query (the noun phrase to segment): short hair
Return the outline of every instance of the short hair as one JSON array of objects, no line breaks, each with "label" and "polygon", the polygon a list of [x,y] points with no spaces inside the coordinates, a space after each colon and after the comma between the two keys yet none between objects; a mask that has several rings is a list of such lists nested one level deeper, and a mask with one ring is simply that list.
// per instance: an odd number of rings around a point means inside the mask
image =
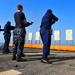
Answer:
[{"label": "short hair", "polygon": [[12,23],[9,21],[7,21],[7,24],[10,25]]},{"label": "short hair", "polygon": [[52,11],[53,10],[49,9],[48,8],[47,13],[52,13]]},{"label": "short hair", "polygon": [[23,6],[19,4],[18,6],[17,4],[17,9],[20,10],[20,8],[23,8]]}]

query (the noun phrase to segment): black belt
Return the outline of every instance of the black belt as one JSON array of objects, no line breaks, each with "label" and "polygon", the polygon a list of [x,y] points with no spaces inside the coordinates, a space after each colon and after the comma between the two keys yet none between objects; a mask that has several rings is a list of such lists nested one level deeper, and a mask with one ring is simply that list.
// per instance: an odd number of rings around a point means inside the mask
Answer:
[{"label": "black belt", "polygon": [[23,27],[14,27],[17,28],[25,28]]},{"label": "black belt", "polygon": [[10,32],[5,32],[2,34],[10,34]]}]

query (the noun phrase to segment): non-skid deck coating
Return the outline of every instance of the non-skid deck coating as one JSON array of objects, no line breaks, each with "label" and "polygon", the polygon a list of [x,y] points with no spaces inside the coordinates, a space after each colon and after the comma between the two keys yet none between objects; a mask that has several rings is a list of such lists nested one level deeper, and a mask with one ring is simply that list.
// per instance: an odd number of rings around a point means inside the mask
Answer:
[{"label": "non-skid deck coating", "polygon": [[[24,54],[25,52],[26,56],[22,58],[27,59],[27,61],[25,62],[18,62],[10,60],[12,59],[12,53],[8,54],[3,54],[1,53],[2,47],[0,49],[0,75],[75,75],[75,52],[63,51],[53,51],[52,49],[51,54],[50,56],[49,54],[50,61],[54,62],[51,64],[45,64],[40,62],[42,53],[42,50],[40,49],[32,49],[28,48],[30,49],[26,48],[24,50]],[[11,53],[12,52],[12,48],[10,48]]]}]

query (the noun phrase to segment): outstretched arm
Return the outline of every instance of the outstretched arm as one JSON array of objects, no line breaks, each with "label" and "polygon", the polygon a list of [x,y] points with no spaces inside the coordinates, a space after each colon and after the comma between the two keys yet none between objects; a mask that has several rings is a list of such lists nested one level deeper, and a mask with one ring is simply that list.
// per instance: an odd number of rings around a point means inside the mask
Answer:
[{"label": "outstretched arm", "polygon": [[58,18],[53,14],[52,13],[52,18],[54,21],[58,21]]},{"label": "outstretched arm", "polygon": [[26,22],[26,20],[23,20],[23,22],[25,25],[25,27],[29,27],[28,26],[33,24],[33,22]]},{"label": "outstretched arm", "polygon": [[52,25],[56,22],[53,20],[51,24]]},{"label": "outstretched arm", "polygon": [[0,31],[4,31],[4,29],[0,29]]},{"label": "outstretched arm", "polygon": [[14,30],[15,27],[14,26],[10,26],[10,30]]},{"label": "outstretched arm", "polygon": [[25,27],[29,27],[28,26],[33,24],[33,22],[26,22],[26,23]]}]

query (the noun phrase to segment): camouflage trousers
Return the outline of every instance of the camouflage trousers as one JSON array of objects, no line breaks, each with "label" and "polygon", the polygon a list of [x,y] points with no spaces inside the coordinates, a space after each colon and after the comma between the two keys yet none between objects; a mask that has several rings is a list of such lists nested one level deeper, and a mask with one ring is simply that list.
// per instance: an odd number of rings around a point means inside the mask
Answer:
[{"label": "camouflage trousers", "polygon": [[15,28],[13,32],[13,54],[16,55],[16,54],[19,55],[23,52],[24,45],[26,32],[24,28]]}]

